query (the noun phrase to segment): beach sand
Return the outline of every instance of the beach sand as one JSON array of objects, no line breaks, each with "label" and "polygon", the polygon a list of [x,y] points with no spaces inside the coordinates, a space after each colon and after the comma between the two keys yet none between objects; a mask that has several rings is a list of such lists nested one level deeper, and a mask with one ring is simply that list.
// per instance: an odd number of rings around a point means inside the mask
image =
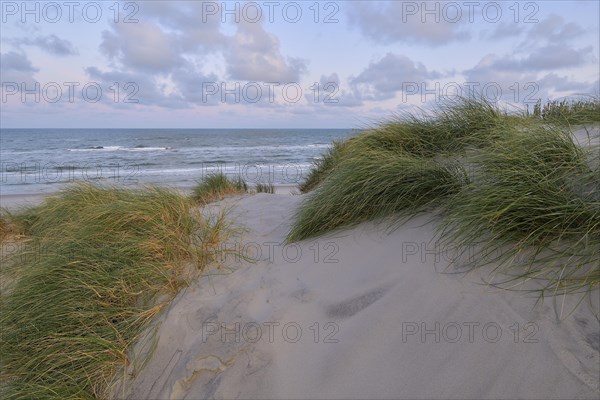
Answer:
[{"label": "beach sand", "polygon": [[[60,192],[57,190],[52,192],[31,194],[32,193],[18,194],[4,194],[0,193],[0,207],[13,211],[15,211],[39,205],[44,199]],[[273,186],[276,194],[294,194],[298,192],[297,185],[287,184],[278,184]],[[190,188],[179,188],[175,187],[174,189],[185,195],[190,195],[192,191]],[[254,189],[253,184],[250,189]]]},{"label": "beach sand", "polygon": [[284,248],[284,242],[294,211],[304,196],[259,194],[224,200],[209,209],[230,208],[230,220],[247,228],[238,247],[257,262],[224,260],[228,268],[210,269],[177,296],[133,349],[133,362],[126,372],[127,379],[114,386],[115,397],[135,399],[330,398],[548,398],[598,398],[600,394],[600,327],[597,315],[600,305],[597,291],[572,312],[579,298],[547,298],[539,304],[531,294],[495,289],[480,283],[485,270],[465,275],[448,273],[449,257],[435,256],[432,241],[437,223],[432,215],[422,214],[389,233],[371,222]]},{"label": "beach sand", "polygon": [[14,211],[21,209],[39,205],[49,194],[44,193],[42,194],[0,194],[0,207],[5,208],[9,210]]}]

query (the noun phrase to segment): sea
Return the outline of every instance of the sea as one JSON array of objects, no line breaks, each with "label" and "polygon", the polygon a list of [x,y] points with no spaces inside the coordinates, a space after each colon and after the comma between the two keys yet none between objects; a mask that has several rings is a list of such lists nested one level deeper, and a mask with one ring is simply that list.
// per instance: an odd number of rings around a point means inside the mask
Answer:
[{"label": "sea", "polygon": [[222,172],[231,177],[242,177],[250,186],[260,183],[271,183],[277,186],[294,186],[303,181],[312,165],[331,145],[332,141],[346,138],[358,132],[354,129],[0,129],[0,195],[15,194],[23,195],[55,192],[73,182],[79,181],[133,187],[150,184],[182,188],[190,188],[207,175]]}]

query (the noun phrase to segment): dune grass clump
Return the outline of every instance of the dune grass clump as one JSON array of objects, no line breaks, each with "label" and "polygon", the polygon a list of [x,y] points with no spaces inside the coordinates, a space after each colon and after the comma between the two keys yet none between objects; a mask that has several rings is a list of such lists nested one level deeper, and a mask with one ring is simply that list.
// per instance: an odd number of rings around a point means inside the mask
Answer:
[{"label": "dune grass clump", "polygon": [[194,211],[192,200],[175,192],[155,187],[133,190],[79,184],[70,187],[28,212],[34,217],[28,229],[25,246],[6,272],[16,280],[10,291],[2,294],[0,363],[2,370],[0,390],[4,399],[56,399],[107,398],[110,384],[115,374],[129,363],[127,352],[147,322],[160,311],[186,282],[202,254],[197,253],[203,238],[198,236],[199,231],[211,231]]},{"label": "dune grass clump", "polygon": [[446,100],[429,113],[412,114],[408,113],[398,115],[390,121],[382,123],[368,132],[362,137],[357,137],[353,144],[359,147],[386,150],[401,150],[417,157],[438,157],[442,155],[451,155],[463,153],[468,148],[485,146],[494,139],[491,135],[494,128],[514,118],[519,118],[519,114],[512,116],[484,98],[462,98]]},{"label": "dune grass clump", "polygon": [[348,227],[365,221],[394,216],[400,219],[439,205],[442,199],[460,189],[466,177],[463,170],[455,163],[450,162],[444,163],[429,159],[419,159],[408,154],[388,152],[379,152],[371,150],[356,154],[341,162],[337,168],[302,204],[295,217],[295,222],[288,236],[288,241],[296,241],[342,227]]},{"label": "dune grass clump", "polygon": [[340,141],[334,141],[332,145],[322,157],[313,162],[313,167],[309,170],[308,175],[304,181],[299,186],[300,193],[306,193],[314,189],[318,184],[322,182],[335,166],[340,158],[342,153],[342,149],[346,142]]},{"label": "dune grass clump", "polygon": [[564,99],[559,101],[555,100],[542,104],[541,99],[536,103],[533,108],[532,116],[543,120],[547,122],[551,122],[557,124],[578,125],[590,123],[600,123],[600,96],[592,96],[587,98],[575,100]]},{"label": "dune grass clump", "polygon": [[4,242],[5,240],[16,239],[24,236],[27,228],[26,223],[23,219],[5,209],[0,209],[0,243]]},{"label": "dune grass clump", "polygon": [[553,102],[537,107],[534,115],[521,111],[509,113],[482,98],[463,99],[448,101],[429,113],[400,115],[391,121],[382,123],[338,144],[318,163],[301,189],[310,192],[299,208],[288,236],[288,241],[296,241],[361,222],[386,218],[391,223],[401,221],[423,211],[433,209],[445,219],[441,226],[441,244],[454,246],[469,253],[470,258],[459,257],[455,260],[462,267],[476,267],[493,263],[498,271],[508,274],[506,285],[533,279],[540,282],[540,294],[585,291],[600,287],[600,148],[592,130],[584,129],[588,139],[579,144],[581,132],[571,128],[579,124],[600,121],[598,98],[578,101]]},{"label": "dune grass clump", "polygon": [[504,283],[511,284],[533,278],[541,283],[541,293],[586,290],[600,287],[600,169],[597,155],[600,150],[598,146],[582,148],[575,144],[568,129],[539,124],[526,130],[507,127],[504,131],[505,137],[472,158],[473,178],[444,205],[445,220],[442,230],[443,242],[457,243],[465,250],[474,251],[468,260],[462,260],[464,266],[476,267],[493,262],[511,277]]},{"label": "dune grass clump", "polygon": [[460,155],[473,148],[481,148],[492,142],[498,133],[493,129],[514,120],[525,121],[525,112],[510,114],[484,98],[480,97],[448,99],[431,112],[415,114],[407,113],[401,114],[342,142],[336,142],[322,158],[316,162],[305,181],[298,187],[303,194],[312,190],[334,171],[340,162],[364,151],[382,151],[401,152],[416,157],[435,158]]},{"label": "dune grass clump", "polygon": [[255,188],[256,193],[263,193],[274,194],[275,190],[274,184],[270,183],[258,183]]},{"label": "dune grass clump", "polygon": [[517,118],[509,115],[485,99],[460,98],[443,104],[430,114],[405,114],[383,123],[343,142],[336,143],[310,173],[307,179],[300,187],[301,192],[314,191],[302,205],[287,240],[300,240],[326,231],[376,218],[391,216],[406,216],[435,206],[442,199],[458,190],[467,178],[458,160],[470,150],[484,147],[493,142],[500,133],[494,129]]},{"label": "dune grass clump", "polygon": [[220,200],[227,196],[245,193],[248,192],[248,184],[240,177],[233,179],[228,177],[222,173],[215,173],[207,176],[196,185],[193,190],[192,198],[196,201],[204,204]]}]

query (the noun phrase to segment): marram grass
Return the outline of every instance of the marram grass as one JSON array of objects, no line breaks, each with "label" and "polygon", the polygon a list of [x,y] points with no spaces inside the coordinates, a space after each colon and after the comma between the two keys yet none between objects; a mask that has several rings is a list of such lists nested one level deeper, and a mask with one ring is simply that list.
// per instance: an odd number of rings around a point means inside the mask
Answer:
[{"label": "marram grass", "polygon": [[582,148],[574,144],[570,131],[564,128],[539,124],[526,130],[506,128],[504,138],[472,158],[473,179],[445,203],[441,241],[458,243],[465,249],[477,249],[466,262],[467,266],[479,266],[494,262],[514,279],[506,278],[505,287],[527,280],[539,281],[541,294],[586,291],[600,286],[600,167],[597,156],[600,150],[597,146]]},{"label": "marram grass", "polygon": [[519,119],[522,124],[525,120],[525,114],[510,115],[483,98],[461,98],[454,100],[448,100],[429,113],[412,114],[408,113],[400,114],[371,128],[367,129],[360,134],[341,142],[336,142],[320,160],[316,161],[307,178],[299,187],[301,192],[306,193],[316,188],[338,165],[340,161],[348,159],[366,150],[389,152],[399,152],[421,158],[435,158],[463,154],[467,149],[483,147],[494,140],[498,132],[492,129]]},{"label": "marram grass", "polygon": [[532,115],[522,111],[509,113],[482,99],[460,99],[445,103],[430,113],[400,115],[333,146],[317,164],[300,189],[308,194],[297,211],[288,237],[288,241],[297,241],[365,221],[386,219],[393,224],[427,209],[443,215],[439,239],[441,243],[477,253],[462,266],[476,267],[493,262],[508,276],[505,288],[527,279],[540,282],[540,295],[592,290],[600,287],[600,148],[596,146],[579,147],[574,141],[572,123],[599,123],[600,118],[598,97],[583,101],[548,103]]},{"label": "marram grass", "polygon": [[532,115],[533,117],[542,119],[544,121],[562,125],[579,125],[583,124],[596,123],[600,122],[600,96],[589,96],[580,99],[572,100],[567,99],[551,101],[544,104],[539,101],[534,105]]},{"label": "marram grass", "polygon": [[271,183],[258,183],[255,188],[256,193],[263,193],[274,194],[275,192],[275,188],[273,184]]},{"label": "marram grass", "polygon": [[342,227],[347,227],[362,222],[390,216],[405,217],[439,206],[445,197],[459,190],[466,176],[460,166],[452,162],[441,162],[430,159],[424,159],[401,153],[371,151],[362,152],[340,162],[336,170],[302,203],[295,217],[296,221],[288,236],[288,241],[296,241]]},{"label": "marram grass", "polygon": [[336,165],[342,154],[342,148],[346,142],[334,141],[332,145],[324,155],[313,163],[313,167],[309,172],[307,178],[298,186],[301,193],[306,193],[314,189],[319,184],[320,184]]},{"label": "marram grass", "polygon": [[227,196],[244,193],[248,192],[248,184],[240,177],[233,179],[228,177],[222,173],[216,173],[204,177],[193,189],[192,198],[200,203],[204,204],[220,200]]},{"label": "marram grass", "polygon": [[0,390],[3,399],[58,399],[107,398],[114,375],[128,364],[128,350],[148,321],[160,311],[187,281],[196,267],[201,266],[203,242],[217,240],[218,234],[199,216],[190,199],[172,191],[155,187],[133,190],[79,184],[70,187],[28,212],[29,225],[23,251],[13,256],[9,267],[3,267],[3,275],[10,275],[14,282],[8,292],[2,294],[0,363],[2,371]]},{"label": "marram grass", "polygon": [[17,239],[25,234],[26,228],[26,224],[22,219],[5,209],[0,209],[0,243],[13,239]]},{"label": "marram grass", "polygon": [[499,133],[496,127],[512,123],[514,118],[484,99],[461,98],[441,105],[430,114],[405,114],[383,123],[343,142],[336,143],[315,167],[300,188],[304,192],[314,190],[303,203],[287,240],[299,240],[334,229],[351,225],[371,219],[394,215],[405,216],[433,207],[444,197],[455,192],[466,178],[463,167],[456,162],[457,158],[465,155],[468,149],[482,148],[494,141]]}]

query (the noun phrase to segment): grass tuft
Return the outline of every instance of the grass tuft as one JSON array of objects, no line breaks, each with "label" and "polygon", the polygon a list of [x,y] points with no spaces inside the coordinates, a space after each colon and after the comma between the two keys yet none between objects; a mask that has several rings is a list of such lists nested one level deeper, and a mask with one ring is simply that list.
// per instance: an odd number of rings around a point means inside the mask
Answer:
[{"label": "grass tuft", "polygon": [[457,157],[465,155],[468,149],[482,148],[493,142],[500,133],[495,128],[512,122],[515,118],[483,98],[470,99],[462,98],[446,102],[429,114],[405,114],[383,123],[343,142],[336,143],[310,173],[307,180],[299,187],[302,192],[315,190],[302,205],[287,240],[299,240],[319,234],[325,231],[368,220],[397,214],[401,217],[432,207],[444,197],[455,192],[466,178],[463,169],[457,162]]},{"label": "grass tuft", "polygon": [[10,240],[18,239],[24,236],[26,232],[27,228],[27,224],[25,220],[5,209],[0,209],[0,243]]},{"label": "grass tuft", "polygon": [[595,131],[585,128],[588,138],[582,146],[576,143],[574,125],[600,121],[600,101],[596,97],[585,100],[539,103],[533,114],[520,110],[510,113],[481,98],[459,99],[446,102],[430,113],[400,115],[333,146],[316,165],[300,188],[304,192],[310,192],[297,211],[288,236],[289,241],[300,240],[366,221],[386,218],[392,223],[401,221],[422,211],[434,209],[444,217],[440,235],[441,242],[469,251],[477,250],[470,260],[458,259],[464,266],[475,268],[494,261],[498,270],[509,274],[508,285],[532,279],[540,283],[540,294],[588,291],[600,287],[600,169],[598,137],[589,137]]},{"label": "grass tuft", "polygon": [[557,124],[570,125],[580,125],[590,123],[596,123],[600,122],[600,96],[591,96],[586,98],[574,100],[565,99],[561,100],[549,101],[543,104],[540,100],[534,105],[532,115],[533,117]]},{"label": "grass tuft", "polygon": [[429,113],[411,114],[407,113],[398,115],[388,121],[382,122],[358,135],[341,142],[335,142],[325,155],[315,163],[307,178],[299,187],[301,193],[306,193],[314,189],[334,171],[340,162],[364,151],[391,152],[405,154],[421,158],[436,158],[464,154],[467,149],[484,147],[495,140],[498,133],[494,128],[518,120],[523,124],[525,113],[509,114],[484,98],[475,97],[448,100]]},{"label": "grass tuft", "polygon": [[583,148],[575,145],[570,130],[556,126],[540,124],[525,130],[514,127],[504,129],[504,138],[472,158],[473,179],[444,204],[445,221],[442,227],[442,241],[456,243],[473,252],[470,260],[463,260],[463,266],[476,267],[493,262],[517,279],[505,281],[507,285],[532,279],[540,282],[540,293],[560,293],[594,289],[600,286],[600,168],[597,155],[600,150],[598,146]]},{"label": "grass tuft", "polygon": [[2,294],[0,324],[2,328],[0,348],[2,375],[0,391],[5,399],[37,398],[41,399],[108,398],[111,382],[116,373],[129,363],[128,350],[148,321],[159,312],[188,280],[195,266],[201,266],[203,243],[217,240],[219,227],[202,220],[191,200],[175,192],[155,187],[133,190],[77,184],[46,200],[43,204],[28,211],[32,217],[24,247],[5,272],[15,279],[11,290]]},{"label": "grass tuft", "polygon": [[258,183],[255,189],[256,193],[263,193],[274,194],[275,190],[275,188],[273,184],[271,183],[262,184],[264,183]]},{"label": "grass tuft", "polygon": [[248,192],[248,186],[244,180],[240,177],[234,179],[228,178],[224,173],[210,174],[206,177],[195,186],[193,190],[192,198],[199,203],[204,204],[220,200],[227,196],[245,193]]},{"label": "grass tuft", "polygon": [[343,145],[347,142],[334,141],[326,153],[319,159],[314,161],[313,166],[309,171],[307,178],[298,186],[301,193],[307,193],[317,187],[332,170],[337,163],[341,156]]},{"label": "grass tuft", "polygon": [[463,170],[455,163],[444,163],[429,159],[421,159],[407,154],[375,151],[371,150],[356,154],[340,163],[337,170],[330,176],[302,203],[295,216],[296,221],[288,236],[288,241],[295,241],[314,236],[342,227],[347,227],[362,222],[390,216],[401,218],[438,206],[442,199],[460,189],[462,180],[466,178]]}]

